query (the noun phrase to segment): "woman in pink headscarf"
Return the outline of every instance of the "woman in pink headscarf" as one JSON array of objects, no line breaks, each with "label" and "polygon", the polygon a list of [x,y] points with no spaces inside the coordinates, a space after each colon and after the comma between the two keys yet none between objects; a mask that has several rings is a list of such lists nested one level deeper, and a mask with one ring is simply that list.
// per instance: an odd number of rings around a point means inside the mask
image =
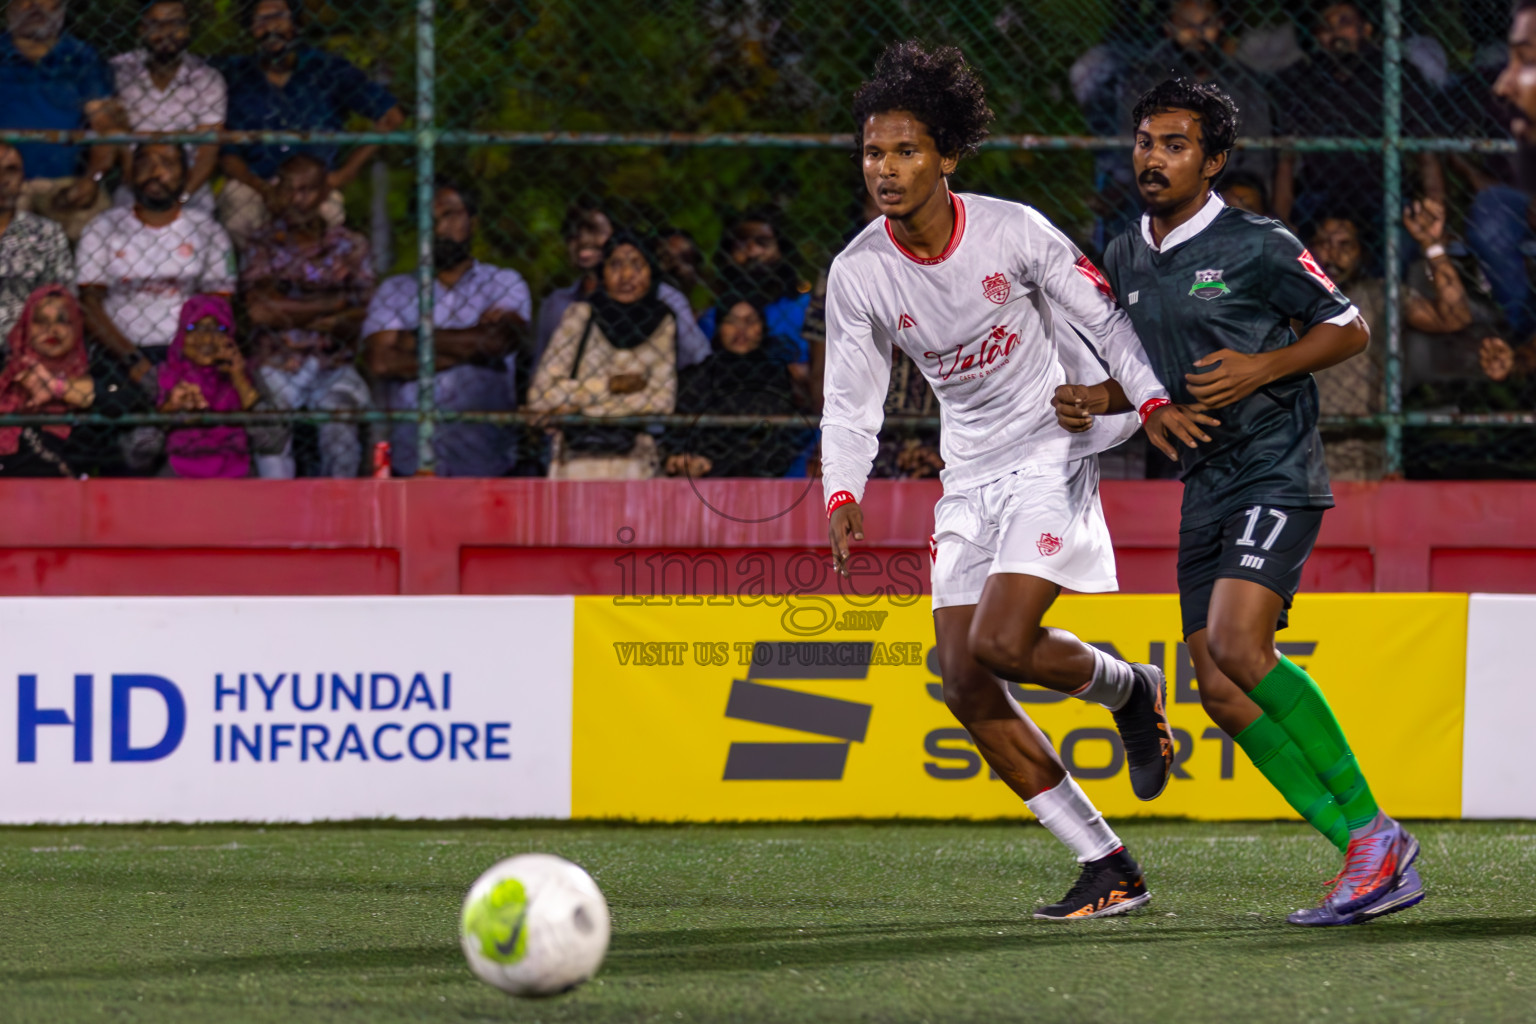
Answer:
[{"label": "woman in pink headscarf", "polygon": [[[83,317],[76,299],[65,287],[56,284],[39,287],[28,298],[21,315],[7,338],[10,356],[0,374],[0,414],[60,414],[89,408],[95,400],[95,388],[83,339]],[[70,442],[71,428],[63,425],[0,428],[0,476],[77,476],[75,462],[82,453]]]},{"label": "woman in pink headscarf", "polygon": [[[200,294],[186,300],[166,362],[159,369],[159,408],[161,412],[205,411],[216,412],[248,411],[260,400],[234,338],[235,322],[228,300],[220,296]],[[173,428],[169,433],[166,446],[172,474],[186,478],[236,478],[250,476],[250,448],[246,429],[236,425]]]}]

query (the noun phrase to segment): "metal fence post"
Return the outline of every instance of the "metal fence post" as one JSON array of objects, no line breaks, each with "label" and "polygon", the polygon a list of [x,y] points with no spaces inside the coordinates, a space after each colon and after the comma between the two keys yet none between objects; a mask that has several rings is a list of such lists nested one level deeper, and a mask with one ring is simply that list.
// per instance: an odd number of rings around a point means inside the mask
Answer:
[{"label": "metal fence post", "polygon": [[417,200],[419,324],[418,329],[418,410],[420,417],[417,433],[418,472],[431,475],[436,471],[433,439],[435,420],[435,377],[433,223],[432,209],[436,134],[434,102],[435,72],[434,0],[417,0],[416,196]]},{"label": "metal fence post", "polygon": [[1401,55],[1401,0],[1384,0],[1383,133],[1383,174],[1384,282],[1386,342],[1385,380],[1386,402],[1385,474],[1401,474],[1403,429],[1402,408],[1402,326],[1399,271],[1400,243],[1399,225],[1403,206],[1402,195],[1401,106],[1402,102]]}]

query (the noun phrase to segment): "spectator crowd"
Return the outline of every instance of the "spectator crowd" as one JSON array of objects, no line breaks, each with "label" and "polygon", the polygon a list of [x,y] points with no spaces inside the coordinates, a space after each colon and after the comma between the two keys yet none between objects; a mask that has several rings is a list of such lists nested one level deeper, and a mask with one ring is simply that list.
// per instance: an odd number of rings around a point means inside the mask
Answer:
[{"label": "spectator crowd", "polygon": [[[415,273],[378,278],[370,238],[347,223],[342,191],[376,157],[377,147],[262,142],[185,145],[153,139],[158,132],[338,132],[357,118],[386,133],[407,120],[388,88],[339,55],[301,43],[299,0],[247,0],[241,10],[249,51],[216,61],[190,53],[193,10],[184,0],[152,0],[139,6],[138,47],[107,60],[69,32],[66,0],[9,0],[0,49],[0,128],[149,135],[136,146],[34,142],[0,146],[0,413],[357,413],[314,426],[277,416],[219,425],[79,427],[60,421],[0,429],[0,475],[162,475],[190,477],[413,475],[423,463],[414,424],[366,425],[362,413],[417,408],[420,299]],[[825,272],[806,273],[779,207],[748,209],[729,220],[713,258],[680,228],[635,231],[604,201],[573,201],[562,225],[571,282],[536,299],[519,271],[474,258],[482,199],[471,183],[440,178],[432,195],[435,406],[447,412],[526,412],[533,430],[484,422],[439,422],[431,440],[439,476],[535,474],[564,479],[816,475]],[[1244,137],[1282,137],[1280,145],[1240,149],[1217,186],[1228,204],[1287,223],[1362,311],[1377,342],[1365,356],[1318,375],[1324,417],[1370,418],[1387,410],[1388,280],[1397,278],[1403,391],[1412,407],[1434,411],[1529,410],[1536,402],[1536,298],[1527,260],[1536,253],[1535,158],[1412,150],[1405,158],[1402,216],[1386,217],[1380,150],[1287,148],[1284,138],[1379,138],[1386,91],[1380,23],[1364,0],[1324,4],[1280,27],[1231,24],[1218,0],[1170,0],[1154,33],[1117,25],[1072,65],[1068,84],[1091,134],[1126,135],[1136,96],[1170,74],[1217,82],[1237,101]],[[1411,137],[1511,138],[1536,149],[1536,3],[1517,4],[1507,48],[1489,44],[1465,72],[1453,75],[1444,47],[1425,35],[1404,39],[1402,133]],[[1081,245],[1093,253],[1140,216],[1124,150],[1094,154],[1093,228]],[[920,479],[943,469],[936,431],[893,426],[881,438],[876,475]],[[1387,463],[1381,430],[1368,426],[1326,432],[1329,467],[1336,479],[1379,479]],[[938,409],[921,371],[898,353],[886,402],[888,414],[932,418]],[[758,417],[760,425],[644,426],[645,416]],[[1132,446],[1105,475],[1142,476],[1164,470]],[[1398,234],[1398,265],[1386,265],[1388,220]],[[875,216],[867,201],[852,219],[855,232]]]}]

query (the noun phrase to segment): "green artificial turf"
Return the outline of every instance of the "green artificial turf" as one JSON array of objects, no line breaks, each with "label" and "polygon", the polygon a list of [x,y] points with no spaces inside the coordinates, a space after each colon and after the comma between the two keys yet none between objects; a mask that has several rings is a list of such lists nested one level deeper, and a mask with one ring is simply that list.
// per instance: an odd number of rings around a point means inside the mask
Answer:
[{"label": "green artificial turf", "polygon": [[[1475,1021],[1536,1019],[1536,922],[1529,885],[1536,862],[1536,823],[1418,824],[1427,900],[1418,908],[1364,927],[1305,931],[1283,923],[1285,912],[1314,900],[1338,865],[1332,848],[1299,825],[1125,824],[1120,831],[1146,869],[1154,901],[1130,917],[1069,924],[1034,921],[1032,908],[1062,896],[1076,872],[1060,847],[1035,825],[930,823],[649,826],[534,824],[0,829],[0,1021],[269,1021],[287,1024],[315,1021],[1159,1021]],[[475,981],[461,959],[456,932],[460,900],[475,876],[502,856],[536,850],[557,853],[587,866],[610,900],[615,933],[607,961],[594,983],[551,1001],[516,1001]]]}]

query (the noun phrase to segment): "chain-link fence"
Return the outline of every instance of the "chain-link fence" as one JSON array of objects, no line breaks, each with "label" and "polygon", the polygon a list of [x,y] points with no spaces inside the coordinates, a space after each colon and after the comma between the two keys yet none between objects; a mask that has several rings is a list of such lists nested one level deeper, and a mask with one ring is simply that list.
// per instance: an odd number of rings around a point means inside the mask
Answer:
[{"label": "chain-link fence", "polygon": [[[1129,161],[1129,111],[1141,89],[1174,72],[1218,81],[1243,109],[1243,140],[1221,187],[1227,200],[1286,220],[1367,316],[1376,339],[1369,354],[1320,375],[1330,466],[1337,478],[1536,476],[1536,307],[1526,261],[1536,250],[1495,79],[1505,65],[1505,0],[1365,3],[1058,0],[826,5],[794,0],[466,2],[10,0],[0,62],[1,216],[15,207],[0,241],[0,333],[9,343],[0,383],[0,474],[237,476],[352,475],[753,476],[816,475],[821,287],[832,256],[872,215],[851,146],[850,97],[884,45],[909,36],[958,45],[982,74],[998,121],[983,152],[961,164],[952,186],[1030,202],[1094,255],[1140,216]],[[909,478],[938,473],[937,408],[919,368],[897,358],[876,474]],[[1162,475],[1167,469],[1137,441],[1104,459],[1108,476]],[[80,297],[38,292],[56,282]]]}]

